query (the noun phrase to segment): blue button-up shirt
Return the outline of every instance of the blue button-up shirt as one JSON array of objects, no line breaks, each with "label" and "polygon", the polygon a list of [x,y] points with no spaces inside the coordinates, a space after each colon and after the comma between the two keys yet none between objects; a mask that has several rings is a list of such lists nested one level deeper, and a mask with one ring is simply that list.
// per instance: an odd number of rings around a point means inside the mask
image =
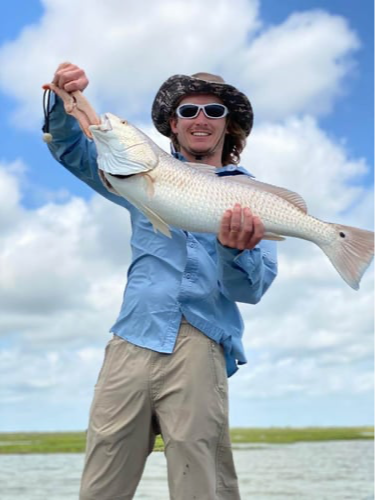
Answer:
[{"label": "blue button-up shirt", "polygon": [[[275,242],[263,241],[252,250],[240,251],[222,246],[214,234],[192,233],[171,227],[172,239],[154,231],[152,225],[141,212],[125,199],[106,190],[98,175],[95,144],[87,139],[81,132],[75,119],[65,114],[61,102],[58,98],[50,114],[50,130],[54,138],[49,147],[52,154],[62,165],[104,197],[126,208],[130,213],[132,229],[131,241],[132,259],[129,269],[121,309],[110,331],[136,345],[163,353],[172,353],[176,342],[182,316],[191,324],[224,348],[228,377],[237,370],[237,365],[246,363],[242,339],[244,325],[236,302],[256,304],[269,287],[277,273]],[[247,173],[245,169],[231,165],[216,169],[218,175],[232,175],[240,172]]]}]

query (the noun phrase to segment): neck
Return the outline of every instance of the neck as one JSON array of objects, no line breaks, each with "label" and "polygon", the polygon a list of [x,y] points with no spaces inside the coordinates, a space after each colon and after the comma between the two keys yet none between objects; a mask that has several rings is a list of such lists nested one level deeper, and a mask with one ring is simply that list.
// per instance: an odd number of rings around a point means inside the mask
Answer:
[{"label": "neck", "polygon": [[215,152],[211,153],[210,152],[206,152],[188,151],[182,148],[181,152],[188,162],[199,163],[205,164],[217,167],[222,167],[221,155],[221,151],[219,154]]},{"label": "neck", "polygon": [[187,161],[195,163],[201,163],[217,167],[219,168],[222,167],[222,161],[223,141],[221,137],[217,144],[209,150],[203,151],[189,149],[182,147],[180,151],[186,159]]}]

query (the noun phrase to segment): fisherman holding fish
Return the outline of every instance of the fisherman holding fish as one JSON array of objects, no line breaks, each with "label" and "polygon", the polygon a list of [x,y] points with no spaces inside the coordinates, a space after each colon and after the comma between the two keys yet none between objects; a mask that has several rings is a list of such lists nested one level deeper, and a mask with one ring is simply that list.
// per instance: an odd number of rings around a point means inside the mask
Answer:
[{"label": "fisherman holding fish", "polygon": [[[152,451],[156,435],[161,433],[165,444],[170,495],[175,500],[236,500],[240,498],[229,434],[227,377],[233,375],[246,360],[242,339],[244,325],[236,302],[258,303],[277,275],[276,242],[263,240],[265,232],[262,220],[240,205],[228,206],[223,212],[217,234],[196,233],[163,225],[163,220],[150,209],[137,205],[107,189],[98,170],[98,148],[82,132],[76,119],[66,114],[62,100],[58,97],[60,89],[70,93],[84,90],[89,83],[84,71],[73,64],[63,63],[58,67],[51,86],[58,96],[46,114],[50,151],[58,162],[101,195],[129,211],[132,224],[131,246],[132,256],[121,310],[110,331],[113,335],[106,348],[105,357],[95,389],[88,427],[86,457],[80,491],[81,500],[129,500],[133,498],[148,455]],[[247,97],[220,77],[206,73],[191,75],[174,75],[160,86],[152,107],[152,119],[158,131],[172,140],[174,157],[196,168],[211,170],[219,177],[251,175],[238,163],[253,123],[253,110]],[[113,178],[125,183],[134,181],[138,174],[120,175],[113,170]],[[150,198],[153,194],[153,178],[144,176]]]}]

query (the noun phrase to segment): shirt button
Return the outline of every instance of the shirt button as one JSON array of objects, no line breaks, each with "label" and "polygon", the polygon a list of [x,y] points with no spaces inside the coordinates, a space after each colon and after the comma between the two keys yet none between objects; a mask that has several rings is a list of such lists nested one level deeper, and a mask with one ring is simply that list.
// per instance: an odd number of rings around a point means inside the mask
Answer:
[{"label": "shirt button", "polygon": [[191,274],[187,273],[189,274],[186,274],[186,277],[189,281],[191,278]]}]

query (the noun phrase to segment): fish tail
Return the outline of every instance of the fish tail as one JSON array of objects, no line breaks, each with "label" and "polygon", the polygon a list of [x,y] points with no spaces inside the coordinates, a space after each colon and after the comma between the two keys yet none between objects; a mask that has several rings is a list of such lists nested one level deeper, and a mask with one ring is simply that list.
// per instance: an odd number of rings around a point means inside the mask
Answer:
[{"label": "fish tail", "polygon": [[337,237],[328,244],[324,244],[320,245],[322,249],[331,261],[334,266],[341,276],[353,289],[358,290],[360,281],[365,271],[371,263],[374,253],[374,233],[371,231],[364,230],[353,227],[337,224],[330,224],[337,232]]}]

